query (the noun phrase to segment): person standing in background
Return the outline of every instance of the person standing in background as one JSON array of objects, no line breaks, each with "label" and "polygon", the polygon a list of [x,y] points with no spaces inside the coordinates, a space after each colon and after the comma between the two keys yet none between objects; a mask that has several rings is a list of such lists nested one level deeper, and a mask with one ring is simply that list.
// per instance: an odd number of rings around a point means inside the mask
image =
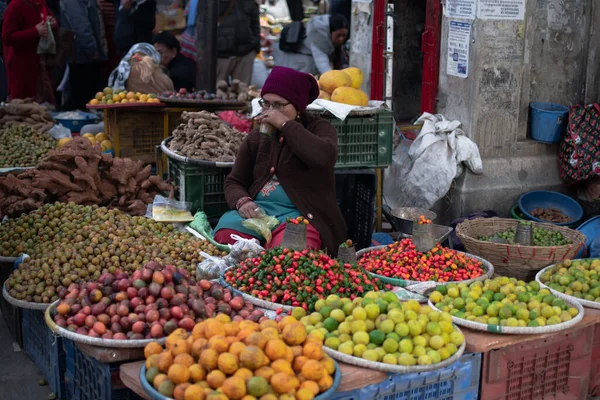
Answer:
[{"label": "person standing in background", "polygon": [[104,28],[107,47],[107,60],[104,67],[104,74],[106,81],[110,74],[119,63],[120,59],[117,53],[114,34],[115,26],[115,5],[113,0],[98,0],[101,16],[104,23]]},{"label": "person standing in background", "polygon": [[181,54],[181,45],[175,36],[171,32],[163,31],[156,35],[153,40],[153,45],[160,54],[161,66],[167,70],[167,74],[172,80],[175,90],[185,89],[191,92],[195,86],[196,76],[196,63],[191,59]]},{"label": "person standing in background", "polygon": [[58,24],[44,0],[11,0],[4,14],[2,30],[3,52],[7,70],[8,90],[9,99],[22,98],[33,98],[40,102],[48,102],[55,105],[54,89],[49,71],[46,64],[46,56],[37,54],[38,39],[49,36],[48,21],[53,30],[58,30]]},{"label": "person standing in background", "polygon": [[156,0],[115,0],[116,17],[114,38],[116,46],[117,54],[121,57],[125,55],[133,45],[140,43],[151,43],[156,20]]},{"label": "person standing in background", "polygon": [[60,4],[61,12],[61,19],[65,28],[75,32],[75,56],[69,63],[69,74],[70,98],[67,104],[67,109],[83,109],[88,101],[99,91],[104,88],[105,80],[103,76],[104,63],[107,58],[107,51],[105,47],[105,38],[102,34],[103,25],[97,0],[61,0]]},{"label": "person standing in background", "polygon": [[224,80],[228,82],[228,78],[237,79],[249,85],[251,79],[254,59],[260,50],[260,25],[258,4],[253,0],[219,0],[219,23],[217,37],[217,50],[218,54],[217,67],[217,82]]}]

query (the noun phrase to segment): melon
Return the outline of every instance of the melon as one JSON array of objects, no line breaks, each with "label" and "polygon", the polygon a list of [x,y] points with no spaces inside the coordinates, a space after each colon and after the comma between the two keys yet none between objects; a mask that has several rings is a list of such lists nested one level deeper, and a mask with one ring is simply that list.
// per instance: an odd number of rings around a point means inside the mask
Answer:
[{"label": "melon", "polygon": [[350,68],[343,69],[342,72],[344,72],[351,77],[351,87],[355,89],[360,89],[361,86],[363,81],[364,76],[362,71],[358,68],[354,67],[350,67]]},{"label": "melon", "polygon": [[328,93],[322,90],[320,90],[320,95],[319,93],[318,99],[331,100],[331,95]]},{"label": "melon", "polygon": [[332,94],[337,88],[344,87],[351,87],[352,81],[349,75],[342,71],[338,70],[331,70],[323,74],[322,74],[319,80],[319,85],[322,90],[330,94]]},{"label": "melon", "polygon": [[368,106],[368,99],[365,93],[359,90],[355,89],[351,87],[339,87],[332,93],[331,100],[335,102],[351,105],[358,106]]}]

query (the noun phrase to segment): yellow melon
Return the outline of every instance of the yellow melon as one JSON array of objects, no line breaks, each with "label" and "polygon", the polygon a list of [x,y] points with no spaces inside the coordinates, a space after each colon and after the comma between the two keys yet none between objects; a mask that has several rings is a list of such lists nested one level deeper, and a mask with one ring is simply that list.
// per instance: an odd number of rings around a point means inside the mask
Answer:
[{"label": "yellow melon", "polygon": [[331,100],[331,95],[328,93],[322,90],[320,90],[320,95],[319,93],[318,99]]},{"label": "yellow melon", "polygon": [[351,80],[351,86],[355,89],[360,89],[361,86],[363,81],[364,76],[362,71],[358,68],[354,67],[350,67],[350,68],[343,69],[342,72],[344,72],[350,76]]},{"label": "yellow melon", "polygon": [[349,75],[339,70],[331,70],[321,75],[319,81],[319,85],[322,90],[328,93],[332,94],[337,88],[342,87],[351,87],[352,81]]},{"label": "yellow melon", "polygon": [[369,97],[368,96],[364,91],[360,90],[361,98],[361,106],[365,107],[368,106],[369,101]]},{"label": "yellow melon", "polygon": [[57,143],[57,147],[60,148],[62,147],[68,143],[72,141],[72,138],[68,137],[63,138],[59,139]]},{"label": "yellow melon", "polygon": [[103,151],[111,150],[112,148],[112,142],[109,140],[102,140],[104,141],[100,142],[102,151],[105,152]]},{"label": "yellow melon", "polygon": [[82,136],[82,137],[91,138],[95,138],[95,135],[91,133],[87,133],[83,135]]},{"label": "yellow melon", "polygon": [[96,134],[95,138],[97,142],[101,142],[109,139],[108,135],[103,132],[99,132],[101,133]]},{"label": "yellow melon", "polygon": [[339,87],[332,93],[331,100],[335,102],[351,105],[360,106],[364,106],[368,105],[368,98],[365,103],[366,95],[359,90],[349,87]]}]

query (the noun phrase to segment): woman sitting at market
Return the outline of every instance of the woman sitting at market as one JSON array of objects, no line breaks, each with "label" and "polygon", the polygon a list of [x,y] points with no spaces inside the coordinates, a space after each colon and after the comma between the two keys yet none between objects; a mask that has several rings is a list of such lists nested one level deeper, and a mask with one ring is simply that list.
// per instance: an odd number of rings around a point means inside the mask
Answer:
[{"label": "woman sitting at market", "polygon": [[175,90],[185,89],[191,92],[195,86],[196,76],[196,64],[194,60],[185,56],[181,52],[181,45],[177,38],[170,32],[164,31],[157,34],[153,40],[153,45],[160,54],[160,65],[167,70],[167,74],[172,80]]},{"label": "woman sitting at market", "polygon": [[224,214],[216,228],[215,240],[221,243],[235,243],[230,234],[236,234],[241,237],[263,239],[260,235],[242,225],[242,220],[259,216],[261,209],[268,215],[276,217],[280,224],[272,233],[272,239],[268,247],[275,247],[281,244],[287,219],[303,216],[310,222],[307,228],[307,247],[316,249],[325,248],[331,254],[337,254],[338,247],[346,238],[346,225],[336,200],[334,168],[337,158],[337,137],[335,129],[328,121],[305,114],[306,107],[319,96],[319,88],[315,79],[307,74],[283,67],[275,67],[267,79],[262,90],[260,102],[263,111],[256,119],[259,124],[266,123],[275,127],[275,133],[268,135],[262,134],[255,128],[245,139],[239,151],[232,172],[225,180],[225,196],[230,207],[237,209]]}]

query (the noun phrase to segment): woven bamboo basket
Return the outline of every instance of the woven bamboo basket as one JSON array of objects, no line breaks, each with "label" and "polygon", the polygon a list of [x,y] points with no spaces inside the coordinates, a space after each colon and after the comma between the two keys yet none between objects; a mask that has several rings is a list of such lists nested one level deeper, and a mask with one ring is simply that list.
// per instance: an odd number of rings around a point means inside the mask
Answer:
[{"label": "woven bamboo basket", "polygon": [[457,235],[464,245],[468,253],[474,254],[487,260],[493,264],[497,275],[513,277],[526,281],[533,281],[537,272],[541,269],[569,258],[574,258],[580,249],[585,245],[586,237],[579,231],[551,224],[532,222],[535,227],[561,232],[564,237],[573,243],[560,246],[525,246],[514,244],[506,244],[481,241],[479,237],[492,235],[503,232],[511,228],[516,229],[519,221],[512,219],[490,218],[482,219],[468,220],[458,225],[456,229]]}]

